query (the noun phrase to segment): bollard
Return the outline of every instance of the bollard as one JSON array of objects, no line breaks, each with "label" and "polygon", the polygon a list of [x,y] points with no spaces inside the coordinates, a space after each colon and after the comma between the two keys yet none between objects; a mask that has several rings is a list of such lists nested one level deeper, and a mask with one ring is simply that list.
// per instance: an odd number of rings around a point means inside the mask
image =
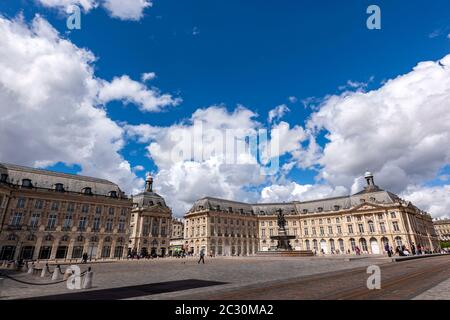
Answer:
[{"label": "bollard", "polygon": [[47,263],[42,269],[42,271],[40,277],[42,278],[47,276]]},{"label": "bollard", "polygon": [[27,273],[28,274],[33,274],[34,266],[34,262],[30,265],[29,266]]},{"label": "bollard", "polygon": [[70,269],[71,268],[67,267],[64,274],[63,279],[64,280],[66,281],[71,275],[72,274]]},{"label": "bollard", "polygon": [[89,267],[87,272],[86,272],[85,276],[83,280],[82,289],[88,289],[92,288],[93,276],[93,272],[91,271],[91,267]]},{"label": "bollard", "polygon": [[60,269],[60,265],[57,265],[54,270],[53,273],[52,277],[52,281],[55,281],[60,279],[60,274],[61,270]]}]

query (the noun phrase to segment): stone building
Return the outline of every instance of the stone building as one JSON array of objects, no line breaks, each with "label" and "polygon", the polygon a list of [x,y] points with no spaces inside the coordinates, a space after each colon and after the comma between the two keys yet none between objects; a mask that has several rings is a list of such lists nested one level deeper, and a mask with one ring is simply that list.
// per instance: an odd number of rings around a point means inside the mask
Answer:
[{"label": "stone building", "polygon": [[170,256],[175,255],[179,253],[183,250],[184,238],[184,223],[182,219],[173,218],[171,224],[171,236],[170,241],[169,254]]},{"label": "stone building", "polygon": [[422,211],[411,203],[401,199],[393,193],[383,190],[375,185],[373,175],[368,171],[365,175],[367,185],[362,191],[352,195],[309,201],[296,201],[289,203],[270,203],[250,204],[206,197],[196,201],[191,210],[185,214],[185,243],[195,255],[202,249],[213,252],[218,255],[244,255],[253,254],[258,251],[266,251],[276,246],[276,242],[269,237],[277,234],[277,210],[282,209],[287,222],[287,233],[296,237],[290,243],[295,250],[312,250],[323,254],[354,253],[357,246],[363,253],[382,254],[387,243],[394,248],[403,245],[410,247],[413,243],[432,250],[439,250],[439,242],[433,226],[432,217],[427,213]]},{"label": "stone building", "polygon": [[441,219],[439,220],[435,220],[433,221],[434,227],[438,236],[440,241],[446,242],[450,241],[450,219]]},{"label": "stone building", "polygon": [[153,191],[153,179],[149,174],[146,179],[146,186],[143,192],[133,196],[133,206],[131,218],[130,230],[131,234],[129,242],[129,253],[134,255],[138,254],[142,256],[167,256],[170,244],[170,237],[172,214],[171,210],[166,204],[163,198]]},{"label": "stone building", "polygon": [[113,259],[123,258],[126,254],[128,238],[127,231],[132,203],[124,194],[116,184],[106,180],[76,175],[60,173],[14,165],[0,163],[0,260],[18,259],[63,260],[80,259],[83,253],[87,253],[91,259]]}]

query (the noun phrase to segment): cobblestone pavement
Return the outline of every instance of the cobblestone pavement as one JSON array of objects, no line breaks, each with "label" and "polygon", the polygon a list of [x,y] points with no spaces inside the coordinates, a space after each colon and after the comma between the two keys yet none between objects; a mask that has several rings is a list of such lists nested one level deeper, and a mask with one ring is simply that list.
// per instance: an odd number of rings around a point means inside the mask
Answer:
[{"label": "cobblestone pavement", "polygon": [[[94,273],[94,288],[90,290],[113,288],[188,279],[193,279],[225,282],[225,285],[138,297],[138,299],[161,299],[176,298],[181,295],[188,295],[198,293],[213,292],[219,288],[236,288],[246,285],[292,278],[360,267],[376,264],[389,263],[389,259],[385,257],[360,257],[354,260],[346,261],[344,256],[326,257],[271,258],[265,257],[221,257],[206,259],[206,264],[198,265],[196,258],[188,258],[184,259],[170,258],[152,260],[126,261],[112,263],[94,264],[92,266]],[[18,283],[6,278],[0,292],[0,299],[12,299],[70,293],[65,283],[39,286]],[[50,276],[44,279],[24,273],[10,274],[20,280],[36,283],[51,283]],[[90,265],[81,265],[82,272]]]},{"label": "cobblestone pavement", "polygon": [[354,268],[350,270],[343,270],[294,278],[247,285],[243,285],[238,288],[219,288],[213,292],[203,292],[187,295],[178,295],[176,299],[215,300],[270,300],[274,299],[287,300],[305,299],[322,300],[357,300],[361,299],[368,300],[407,300],[412,299],[433,287],[438,286],[427,295],[439,299],[444,299],[448,296],[448,292],[444,295],[440,295],[448,286],[438,284],[450,278],[450,256],[441,256],[384,264],[380,264],[381,278],[381,290],[370,290],[366,287],[369,275],[365,267]]},{"label": "cobblestone pavement", "polygon": [[450,300],[450,278],[446,279],[448,280],[442,282],[436,286],[428,290],[414,298],[414,300]]}]

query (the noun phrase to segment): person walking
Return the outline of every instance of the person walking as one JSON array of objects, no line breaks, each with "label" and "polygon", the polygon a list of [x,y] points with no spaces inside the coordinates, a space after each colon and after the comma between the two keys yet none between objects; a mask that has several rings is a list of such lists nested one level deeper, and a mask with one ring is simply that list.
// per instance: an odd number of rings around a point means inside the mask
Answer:
[{"label": "person walking", "polygon": [[389,244],[386,244],[385,246],[385,250],[387,253],[390,258],[392,256],[392,252],[391,252]]},{"label": "person walking", "polygon": [[414,243],[412,243],[411,246],[411,251],[412,255],[416,255],[416,248]]},{"label": "person walking", "polygon": [[87,253],[83,253],[82,258],[82,264],[86,264],[87,263],[88,255]]},{"label": "person walking", "polygon": [[198,263],[199,265],[202,260],[203,264],[205,264],[205,260],[204,259],[205,253],[203,248],[200,252],[200,257],[198,261]]}]

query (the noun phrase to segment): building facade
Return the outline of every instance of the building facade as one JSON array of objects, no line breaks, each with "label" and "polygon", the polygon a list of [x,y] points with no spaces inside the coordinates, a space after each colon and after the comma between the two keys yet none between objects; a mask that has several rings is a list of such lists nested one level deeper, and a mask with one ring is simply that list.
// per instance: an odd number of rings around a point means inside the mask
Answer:
[{"label": "building facade", "polygon": [[177,255],[182,252],[184,243],[184,223],[182,219],[173,218],[171,224],[171,234],[169,251],[169,255],[172,256]]},{"label": "building facade", "polygon": [[129,242],[128,253],[133,256],[138,255],[142,257],[155,256],[164,256],[168,255],[169,248],[170,244],[172,213],[162,197],[153,191],[153,180],[151,176],[147,176],[145,190],[143,192],[133,196],[133,207],[131,215],[130,230],[131,235]]},{"label": "building facade", "polygon": [[450,240],[450,219],[442,219],[440,220],[435,220],[433,221],[436,232],[440,241],[445,242],[449,242]]},{"label": "building facade", "polygon": [[376,186],[372,174],[367,172],[365,176],[367,185],[362,191],[353,195],[309,201],[296,201],[289,203],[271,203],[249,204],[207,197],[197,201],[189,212],[185,213],[185,244],[194,255],[203,249],[218,255],[250,255],[260,251],[272,250],[278,244],[269,237],[277,235],[277,210],[281,209],[285,216],[287,233],[296,237],[290,243],[295,250],[311,250],[321,254],[331,254],[354,253],[358,247],[361,252],[371,254],[383,254],[386,244],[394,248],[404,245],[409,248],[412,244],[419,245],[424,249],[439,250],[439,243],[430,214],[422,211],[411,203],[403,200],[397,196]]},{"label": "building facade", "polygon": [[43,260],[63,260],[80,259],[83,253],[87,253],[90,259],[117,259],[125,257],[128,239],[128,230],[129,220],[132,203],[125,195],[116,184],[106,180],[76,175],[66,174],[8,164],[0,163],[0,260],[24,259]]}]

